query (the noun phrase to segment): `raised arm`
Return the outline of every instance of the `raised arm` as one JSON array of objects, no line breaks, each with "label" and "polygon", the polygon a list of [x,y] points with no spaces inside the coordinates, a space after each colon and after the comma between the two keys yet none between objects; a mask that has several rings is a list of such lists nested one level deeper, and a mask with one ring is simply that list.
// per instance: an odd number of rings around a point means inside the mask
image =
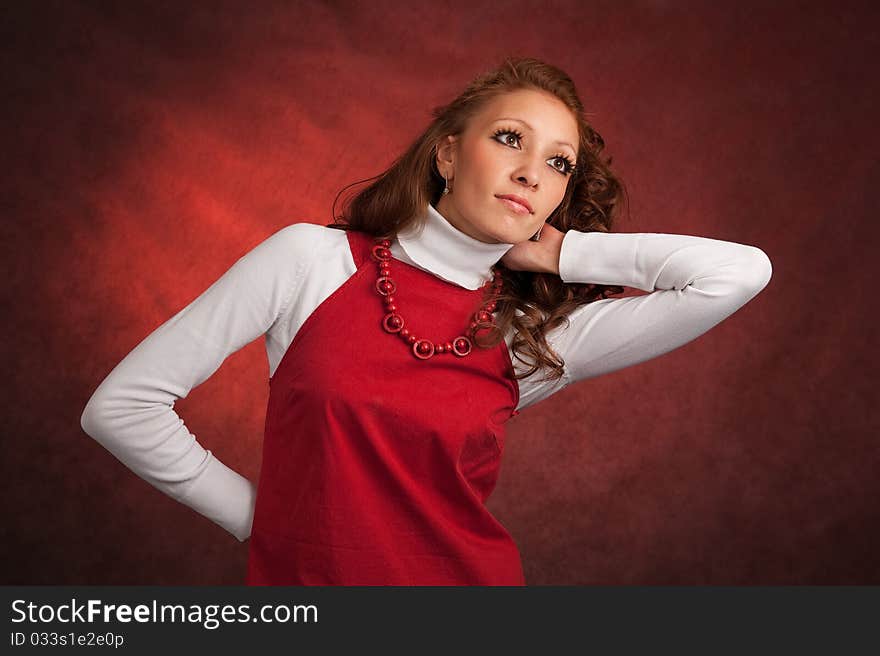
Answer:
[{"label": "raised arm", "polygon": [[563,281],[620,285],[652,292],[644,295],[595,301],[578,308],[569,315],[569,326],[563,325],[548,335],[548,342],[565,360],[565,377],[554,383],[521,383],[520,409],[547,397],[571,383],[621,369],[664,354],[693,340],[732,314],[759,293],[770,280],[772,269],[768,256],[757,247],[702,237],[660,233],[586,233],[571,230],[563,238],[559,260],[559,274]]},{"label": "raised arm", "polygon": [[250,535],[256,491],[254,484],[222,463],[191,434],[172,406],[212,375],[228,356],[263,334],[284,314],[323,236],[323,227],[305,223],[283,227],[239,259],[206,291],[144,339],[107,376],[89,399],[81,418],[81,427],[142,479],[223,527],[242,542]]}]

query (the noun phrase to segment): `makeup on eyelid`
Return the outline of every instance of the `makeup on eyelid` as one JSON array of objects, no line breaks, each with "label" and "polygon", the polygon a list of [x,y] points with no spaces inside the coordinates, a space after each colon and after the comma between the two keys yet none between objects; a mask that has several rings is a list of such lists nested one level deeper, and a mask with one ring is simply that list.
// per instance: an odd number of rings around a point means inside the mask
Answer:
[{"label": "makeup on eyelid", "polygon": [[[552,167],[560,173],[564,175],[570,175],[575,172],[576,167],[569,157],[561,153],[557,153],[552,159],[560,159],[566,162],[565,169],[560,169],[554,166]],[[518,130],[511,128],[498,128],[493,134],[493,139],[504,134],[511,134],[517,137],[521,142],[524,137]],[[504,143],[500,141],[499,143]]]}]

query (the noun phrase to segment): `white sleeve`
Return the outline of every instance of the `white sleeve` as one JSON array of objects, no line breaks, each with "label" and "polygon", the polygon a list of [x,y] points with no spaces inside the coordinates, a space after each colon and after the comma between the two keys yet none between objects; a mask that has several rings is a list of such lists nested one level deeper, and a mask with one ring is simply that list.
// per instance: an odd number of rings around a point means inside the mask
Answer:
[{"label": "white sleeve", "polygon": [[728,317],[754,297],[767,285],[772,274],[771,261],[762,250],[753,246],[696,236],[658,233],[617,233],[569,231],[563,237],[558,273],[564,282],[615,285],[635,288],[652,293],[622,298],[601,299],[576,308],[569,316],[569,321],[547,335],[548,343],[565,360],[564,375],[560,381],[529,383],[529,377],[521,381],[520,408],[536,403],[574,382],[598,376],[642,362],[666,353],[695,339]]},{"label": "white sleeve", "polygon": [[303,222],[280,229],[239,259],[208,289],[138,344],[107,376],[89,399],[81,418],[81,427],[142,479],[226,529],[242,542],[250,536],[256,492],[255,485],[217,459],[194,438],[172,406],[211,376],[228,356],[267,332],[274,322],[286,311],[319,246],[326,228]]}]

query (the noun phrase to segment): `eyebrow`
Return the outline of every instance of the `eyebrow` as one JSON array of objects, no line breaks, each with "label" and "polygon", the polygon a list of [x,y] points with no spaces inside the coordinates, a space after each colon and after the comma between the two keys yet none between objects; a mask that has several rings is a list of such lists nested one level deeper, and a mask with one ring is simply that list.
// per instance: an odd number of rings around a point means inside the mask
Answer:
[{"label": "eyebrow", "polygon": [[[520,123],[527,127],[529,130],[534,131],[533,127],[525,121],[520,119],[509,117],[503,117],[496,120],[492,122],[494,123],[507,120],[510,121],[515,121]],[[556,141],[557,144],[569,146],[576,154],[578,150],[568,142],[560,141]]]}]

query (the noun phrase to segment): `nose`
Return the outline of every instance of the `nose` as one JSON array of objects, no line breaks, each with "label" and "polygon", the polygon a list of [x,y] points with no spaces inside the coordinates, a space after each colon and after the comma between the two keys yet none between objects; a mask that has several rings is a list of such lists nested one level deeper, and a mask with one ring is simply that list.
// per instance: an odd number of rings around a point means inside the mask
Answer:
[{"label": "nose", "polygon": [[515,172],[515,180],[521,184],[532,187],[538,182],[538,168],[539,164],[531,158],[526,158],[521,164]]}]

